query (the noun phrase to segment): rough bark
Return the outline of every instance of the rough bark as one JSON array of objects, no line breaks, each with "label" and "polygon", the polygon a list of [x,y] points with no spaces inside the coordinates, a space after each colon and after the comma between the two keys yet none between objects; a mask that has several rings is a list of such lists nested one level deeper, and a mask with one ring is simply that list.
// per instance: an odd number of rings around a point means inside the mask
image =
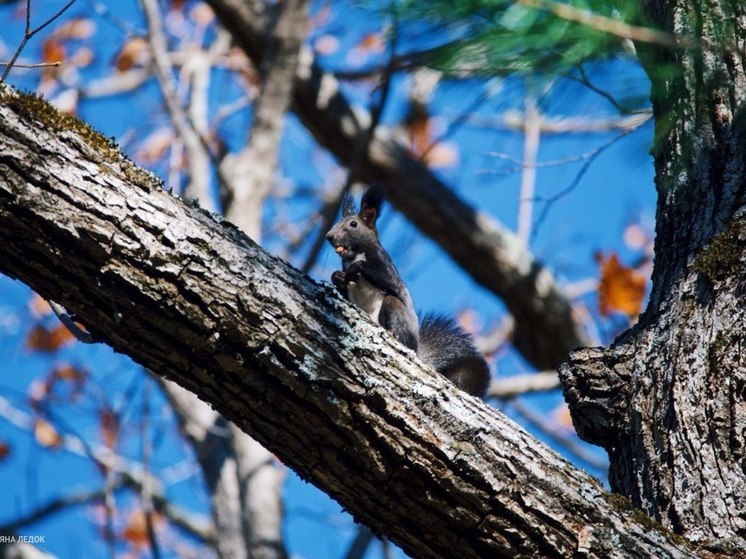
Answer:
[{"label": "rough bark", "polygon": [[608,449],[610,458],[610,481],[614,489],[630,497],[634,503],[671,529],[712,547],[742,553],[746,546],[746,311],[743,304],[746,287],[746,125],[743,101],[746,97],[743,39],[746,35],[746,8],[743,3],[717,0],[658,0],[645,3],[647,13],[663,29],[698,38],[698,49],[672,51],[640,47],[641,58],[650,77],[656,125],[655,162],[658,199],[653,286],[649,304],[638,325],[608,349],[595,348],[576,352],[560,372],[579,435]]},{"label": "rough bark", "polygon": [[597,482],[542,445],[494,409],[456,389],[341,298],[332,286],[315,283],[255,245],[235,228],[168,195],[151,176],[128,163],[98,135],[36,100],[5,92],[0,99],[0,205],[0,269],[74,311],[97,338],[197,394],[305,477],[328,492],[356,517],[418,557],[644,557],[696,557],[691,548],[606,494]]},{"label": "rough bark", "polygon": [[[537,369],[553,368],[566,359],[568,352],[585,344],[585,336],[572,317],[571,306],[549,270],[540,263],[517,237],[489,216],[466,204],[396,141],[391,130],[378,126],[368,153],[356,168],[361,180],[382,183],[392,204],[426,235],[435,240],[456,263],[462,267],[479,283],[502,298],[515,320],[514,345]],[[341,92],[337,80],[330,74],[323,72],[315,62],[310,51],[304,50],[295,86],[294,111],[317,140],[345,164],[351,164],[359,137],[367,131],[369,116],[359,109],[353,110]],[[251,8],[240,0],[207,0],[222,23],[257,66],[261,64],[266,50],[261,29],[252,18]]]}]

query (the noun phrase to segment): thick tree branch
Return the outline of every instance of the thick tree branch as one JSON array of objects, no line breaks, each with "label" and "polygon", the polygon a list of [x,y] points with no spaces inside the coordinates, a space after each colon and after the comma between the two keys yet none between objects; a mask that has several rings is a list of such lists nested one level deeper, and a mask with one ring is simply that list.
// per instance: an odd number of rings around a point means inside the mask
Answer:
[{"label": "thick tree branch", "polygon": [[[441,245],[447,253],[479,283],[502,298],[515,318],[514,345],[538,369],[554,368],[565,359],[570,350],[586,344],[584,336],[572,317],[571,306],[549,270],[539,263],[519,239],[489,216],[467,205],[395,140],[393,132],[385,127],[378,127],[367,155],[357,169],[362,180],[382,183],[393,205],[423,232]],[[319,143],[331,150],[341,161],[349,165],[354,157],[354,148],[360,135],[365,133],[370,117],[350,107],[333,75],[323,72],[313,60],[313,55],[306,50],[301,58],[301,65],[295,86],[295,111]],[[222,23],[255,64],[261,64],[266,47],[248,8],[241,0],[207,0]]]},{"label": "thick tree branch", "polygon": [[170,196],[153,177],[128,163],[101,136],[42,102],[7,91],[0,96],[0,215],[0,269],[74,311],[92,332],[145,366],[195,392],[309,480],[322,487],[358,518],[417,557],[567,557],[581,551],[588,557],[696,557],[686,545],[645,522],[602,490],[601,485],[542,445],[494,409],[465,394],[431,370],[340,297],[332,286],[315,283],[264,251],[235,229]]},{"label": "thick tree branch", "polygon": [[294,77],[297,67],[299,52],[306,34],[307,0],[288,0],[278,5],[274,23],[266,31],[268,46],[266,55],[261,66],[261,90],[254,106],[252,126],[247,143],[239,153],[225,158],[222,164],[221,175],[226,183],[226,196],[224,202],[226,217],[257,242],[261,242],[262,215],[264,200],[270,191],[279,154],[279,145],[287,111],[292,101]]}]

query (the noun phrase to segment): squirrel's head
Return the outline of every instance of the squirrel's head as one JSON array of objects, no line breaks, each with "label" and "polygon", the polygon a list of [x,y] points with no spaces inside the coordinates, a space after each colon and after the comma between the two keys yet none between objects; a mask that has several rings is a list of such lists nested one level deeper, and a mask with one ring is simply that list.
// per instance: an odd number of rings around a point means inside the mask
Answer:
[{"label": "squirrel's head", "polygon": [[372,186],[363,195],[359,212],[355,214],[349,203],[344,203],[342,220],[335,224],[326,235],[327,239],[344,261],[352,261],[360,254],[365,252],[366,248],[378,243],[378,236],[376,228],[376,222],[380,214],[384,198],[384,193],[380,187]]}]

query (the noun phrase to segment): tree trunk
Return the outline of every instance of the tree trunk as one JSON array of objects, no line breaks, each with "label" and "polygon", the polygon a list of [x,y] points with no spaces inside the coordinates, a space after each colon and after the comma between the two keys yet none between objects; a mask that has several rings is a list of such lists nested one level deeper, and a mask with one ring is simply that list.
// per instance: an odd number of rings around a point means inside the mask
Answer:
[{"label": "tree trunk", "polygon": [[542,445],[494,409],[455,388],[340,297],[332,286],[315,283],[264,251],[231,226],[170,196],[151,175],[129,164],[107,141],[74,119],[57,113],[43,102],[5,90],[0,99],[0,269],[75,312],[97,338],[197,394],[305,477],[328,492],[357,518],[418,557],[696,557],[696,550],[605,492],[596,481]]},{"label": "tree trunk", "polygon": [[700,38],[697,50],[662,51],[640,46],[640,54],[653,85],[652,97],[656,123],[654,151],[658,200],[653,286],[648,307],[638,325],[605,350],[599,348],[576,351],[560,373],[578,432],[587,440],[604,446],[610,454],[610,484],[661,523],[695,541],[707,542],[714,549],[746,550],[746,312],[743,301],[746,294],[746,117],[743,103],[746,96],[743,41],[746,36],[746,8],[743,3],[720,0],[657,0],[645,3],[648,14],[663,30]]}]

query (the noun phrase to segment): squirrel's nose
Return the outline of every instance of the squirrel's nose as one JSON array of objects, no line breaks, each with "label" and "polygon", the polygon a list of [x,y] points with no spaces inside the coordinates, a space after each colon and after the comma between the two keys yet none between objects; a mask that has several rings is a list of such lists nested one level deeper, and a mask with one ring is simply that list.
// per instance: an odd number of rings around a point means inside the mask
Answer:
[{"label": "squirrel's nose", "polygon": [[333,235],[331,231],[330,231],[326,234],[325,238],[329,241],[331,241],[333,237]]}]

